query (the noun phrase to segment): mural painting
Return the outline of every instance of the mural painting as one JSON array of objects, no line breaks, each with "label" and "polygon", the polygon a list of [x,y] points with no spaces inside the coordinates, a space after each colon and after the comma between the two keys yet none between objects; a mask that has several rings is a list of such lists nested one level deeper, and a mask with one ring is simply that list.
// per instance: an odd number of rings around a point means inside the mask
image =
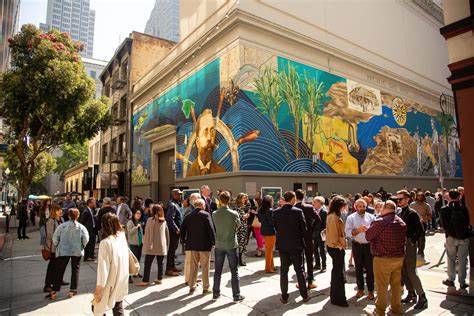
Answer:
[{"label": "mural painting", "polygon": [[461,177],[459,146],[454,119],[441,113],[412,101],[324,71],[254,48],[236,46],[225,55],[206,65],[146,106],[134,115],[134,152],[132,180],[134,184],[148,183],[150,170],[150,139],[163,128],[171,126],[176,129],[176,177],[181,178],[242,170],[259,171],[387,175],[433,176],[438,175],[441,167],[444,176]]}]

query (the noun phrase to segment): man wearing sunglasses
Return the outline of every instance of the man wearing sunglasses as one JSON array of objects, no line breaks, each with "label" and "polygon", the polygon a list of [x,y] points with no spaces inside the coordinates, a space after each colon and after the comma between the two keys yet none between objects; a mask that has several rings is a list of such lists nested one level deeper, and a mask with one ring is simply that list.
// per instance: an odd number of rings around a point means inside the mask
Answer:
[{"label": "man wearing sunglasses", "polygon": [[401,210],[399,215],[406,224],[407,228],[407,235],[405,251],[405,255],[402,272],[402,280],[408,291],[408,295],[401,301],[404,303],[417,302],[413,309],[426,309],[428,306],[428,302],[420,280],[416,272],[417,266],[417,245],[419,240],[424,233],[424,230],[417,212],[409,207],[410,199],[410,193],[406,190],[401,190],[397,192],[397,203]]}]

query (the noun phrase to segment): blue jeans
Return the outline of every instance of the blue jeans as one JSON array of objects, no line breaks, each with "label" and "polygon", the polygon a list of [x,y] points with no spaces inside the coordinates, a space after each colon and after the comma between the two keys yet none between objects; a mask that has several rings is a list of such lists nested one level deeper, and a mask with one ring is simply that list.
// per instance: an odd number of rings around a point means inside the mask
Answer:
[{"label": "blue jeans", "polygon": [[466,283],[467,265],[467,258],[469,254],[469,239],[458,239],[451,237],[446,237],[446,246],[448,269],[448,276],[449,280],[454,282],[456,277],[456,257],[460,258],[459,259],[458,280],[460,285],[464,285]]},{"label": "blue jeans", "polygon": [[238,270],[238,255],[237,248],[231,249],[221,249],[215,248],[215,264],[214,281],[213,292],[216,296],[220,294],[220,288],[221,278],[225,257],[227,256],[228,261],[231,274],[231,283],[232,287],[233,297],[236,298],[240,295],[239,279]]}]

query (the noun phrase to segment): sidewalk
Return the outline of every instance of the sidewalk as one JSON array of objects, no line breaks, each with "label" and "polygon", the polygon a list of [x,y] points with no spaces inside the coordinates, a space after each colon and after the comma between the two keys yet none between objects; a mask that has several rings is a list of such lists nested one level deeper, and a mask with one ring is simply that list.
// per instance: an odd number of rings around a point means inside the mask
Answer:
[{"label": "sidewalk", "polygon": [[[127,315],[281,315],[360,315],[373,310],[373,301],[355,300],[355,277],[353,271],[348,272],[346,291],[350,304],[350,308],[341,308],[329,304],[329,294],[331,261],[328,256],[328,271],[315,277],[318,288],[311,292],[312,299],[307,304],[302,304],[296,288],[296,277],[290,268],[290,304],[282,305],[279,301],[279,276],[275,274],[267,274],[263,273],[264,259],[251,257],[247,266],[239,268],[241,291],[246,298],[242,303],[233,303],[230,284],[230,274],[226,266],[222,279],[221,288],[222,294],[220,299],[213,301],[211,295],[202,296],[200,286],[193,295],[189,295],[183,277],[165,278],[163,284],[142,288],[131,285],[124,306]],[[0,315],[91,315],[90,306],[96,279],[96,263],[81,263],[79,291],[79,295],[71,299],[66,298],[68,288],[64,287],[55,303],[45,299],[42,290],[47,263],[41,257],[38,244],[39,232],[30,233],[30,240],[9,239],[2,255],[11,258],[0,262],[3,279],[0,285]],[[474,315],[474,300],[445,295],[446,289],[440,282],[446,277],[443,265],[431,268],[437,262],[442,251],[444,237],[441,233],[427,238],[427,258],[433,263],[420,269],[420,274],[429,302],[429,308],[418,314],[423,315]],[[406,309],[407,314],[415,314],[411,304]],[[70,267],[66,270],[65,281],[70,279]],[[152,266],[152,277],[156,276],[156,265]],[[248,249],[256,249],[253,242]],[[211,288],[213,279],[211,271]],[[275,264],[279,265],[278,257]],[[179,261],[184,261],[181,255]],[[347,251],[346,262],[349,255]]]}]

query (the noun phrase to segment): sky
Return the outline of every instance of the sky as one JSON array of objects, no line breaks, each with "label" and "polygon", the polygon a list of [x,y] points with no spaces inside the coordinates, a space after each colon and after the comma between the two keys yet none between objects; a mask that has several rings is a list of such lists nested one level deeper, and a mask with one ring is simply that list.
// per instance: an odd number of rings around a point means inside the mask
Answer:
[{"label": "sky", "polygon": [[[156,0],[90,0],[90,7],[96,11],[94,46],[93,58],[100,59],[107,61],[110,60],[119,44],[133,31],[143,32],[151,11]],[[27,23],[31,23],[37,26],[41,23],[46,22],[47,0],[22,0],[20,10],[20,26]]]}]

